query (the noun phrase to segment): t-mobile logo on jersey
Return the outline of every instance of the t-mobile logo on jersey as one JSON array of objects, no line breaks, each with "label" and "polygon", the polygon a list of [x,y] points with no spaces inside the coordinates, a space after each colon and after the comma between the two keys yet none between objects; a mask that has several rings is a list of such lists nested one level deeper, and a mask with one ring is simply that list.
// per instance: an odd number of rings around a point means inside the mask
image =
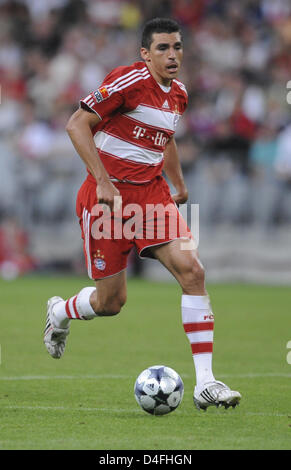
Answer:
[{"label": "t-mobile logo on jersey", "polygon": [[146,129],[139,126],[135,126],[134,130],[133,131],[134,137],[137,139],[141,138],[139,137],[144,137],[145,133],[146,133]]},{"label": "t-mobile logo on jersey", "polygon": [[[155,136],[147,136],[147,140],[151,138],[155,145],[158,146],[164,147],[165,146],[167,142],[167,138],[164,134],[163,132],[158,131]],[[137,125],[133,130],[134,138],[137,139],[144,137],[146,134],[146,128],[143,128]]]}]

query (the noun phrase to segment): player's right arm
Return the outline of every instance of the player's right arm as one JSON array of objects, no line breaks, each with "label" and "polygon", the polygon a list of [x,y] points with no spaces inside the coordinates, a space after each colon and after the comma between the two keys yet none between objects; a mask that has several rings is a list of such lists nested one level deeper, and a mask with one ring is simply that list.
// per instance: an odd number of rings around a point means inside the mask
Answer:
[{"label": "player's right arm", "polygon": [[118,190],[110,180],[108,175],[100,159],[92,134],[92,128],[96,126],[102,119],[96,114],[80,108],[72,115],[67,124],[66,130],[76,150],[96,180],[97,184],[97,194],[98,202],[109,205],[111,212],[114,208],[114,197],[120,194]]}]

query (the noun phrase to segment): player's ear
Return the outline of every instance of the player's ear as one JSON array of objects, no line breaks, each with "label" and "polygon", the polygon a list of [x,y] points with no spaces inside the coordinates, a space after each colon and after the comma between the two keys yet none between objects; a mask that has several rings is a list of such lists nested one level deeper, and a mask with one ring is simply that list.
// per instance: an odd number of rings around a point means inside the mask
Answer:
[{"label": "player's ear", "polygon": [[142,59],[147,62],[150,62],[150,57],[149,50],[143,47],[140,50],[140,54]]}]

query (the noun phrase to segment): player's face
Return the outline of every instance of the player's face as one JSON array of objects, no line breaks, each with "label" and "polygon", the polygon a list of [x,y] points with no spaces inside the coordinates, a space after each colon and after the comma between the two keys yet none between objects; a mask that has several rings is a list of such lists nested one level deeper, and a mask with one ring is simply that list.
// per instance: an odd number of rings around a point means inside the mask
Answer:
[{"label": "player's face", "polygon": [[152,74],[157,81],[165,86],[169,86],[172,80],[177,77],[181,65],[183,54],[183,47],[180,32],[175,32],[173,33],[153,33],[152,38],[153,40],[149,50],[144,48],[141,49],[141,55],[147,64]]}]

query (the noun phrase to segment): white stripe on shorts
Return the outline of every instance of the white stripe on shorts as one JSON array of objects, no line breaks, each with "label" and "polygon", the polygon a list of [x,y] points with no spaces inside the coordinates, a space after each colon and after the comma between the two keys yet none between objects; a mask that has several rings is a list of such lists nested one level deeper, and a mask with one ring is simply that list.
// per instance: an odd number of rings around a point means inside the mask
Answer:
[{"label": "white stripe on shorts", "polygon": [[84,207],[83,212],[83,217],[82,215],[83,221],[83,228],[84,234],[85,246],[87,261],[87,269],[89,278],[92,279],[92,267],[91,263],[90,244],[90,222],[91,214]]}]

